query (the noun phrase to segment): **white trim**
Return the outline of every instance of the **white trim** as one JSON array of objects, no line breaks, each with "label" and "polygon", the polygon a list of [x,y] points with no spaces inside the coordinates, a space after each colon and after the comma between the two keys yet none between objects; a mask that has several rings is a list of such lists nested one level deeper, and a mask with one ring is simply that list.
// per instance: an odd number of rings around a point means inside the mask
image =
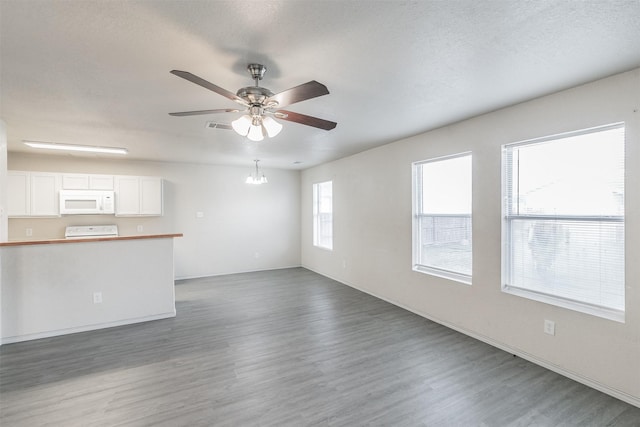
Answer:
[{"label": "white trim", "polygon": [[454,154],[441,156],[424,160],[412,162],[412,166],[416,166],[428,163],[446,160],[472,155],[474,153],[471,151],[467,151],[463,152]]},{"label": "white trim", "polygon": [[91,325],[87,325],[79,327],[67,328],[58,330],[29,334],[19,335],[1,338],[1,344],[7,344],[33,340],[52,337],[76,333],[102,329],[150,321],[174,317],[177,315],[175,309],[171,312],[138,318],[128,319]]},{"label": "white trim", "polygon": [[246,270],[226,272],[205,274],[204,275],[186,276],[175,277],[174,281],[188,280],[192,279],[196,279],[236,274],[252,273],[264,271],[269,271],[287,269],[296,268],[300,268],[303,266],[299,264],[297,265],[280,267],[264,268],[257,269],[253,270]]},{"label": "white trim", "polygon": [[632,405],[640,408],[640,398],[617,389],[608,386],[595,380],[565,369],[561,367],[522,350],[492,339],[488,337],[466,329],[414,309],[403,304],[378,295],[372,292],[351,284],[326,275],[303,265],[302,267],[308,269],[342,284],[350,287],[401,308],[451,329],[495,347],[506,352],[514,355],[547,369],[616,398]]},{"label": "white trim", "polygon": [[552,305],[595,316],[622,323],[625,323],[625,312],[604,307],[599,307],[571,300],[558,296],[545,294],[531,290],[516,287],[503,284],[502,291],[509,294]]},{"label": "white trim", "polygon": [[472,276],[451,271],[444,270],[422,265],[416,263],[413,267],[413,271],[434,276],[458,282],[464,284],[468,285],[472,285]]},{"label": "white trim", "polygon": [[540,137],[504,144],[502,148],[513,147],[518,147],[540,143],[548,141],[552,141],[582,135],[625,127],[625,121],[591,127],[589,128],[571,131]]}]

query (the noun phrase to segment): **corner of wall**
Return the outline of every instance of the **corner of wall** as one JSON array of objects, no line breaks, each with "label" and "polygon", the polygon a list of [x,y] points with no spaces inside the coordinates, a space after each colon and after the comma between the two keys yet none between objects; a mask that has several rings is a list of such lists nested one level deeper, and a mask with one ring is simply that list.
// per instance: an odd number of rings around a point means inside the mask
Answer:
[{"label": "corner of wall", "polygon": [[[8,219],[6,210],[7,196],[7,148],[6,125],[2,119],[0,119],[0,241],[6,241],[8,238]],[[0,306],[1,304],[2,279],[0,274]],[[2,259],[0,256],[0,273],[2,270]],[[0,319],[0,332],[2,329],[1,317]],[[0,345],[2,344],[0,340]]]}]

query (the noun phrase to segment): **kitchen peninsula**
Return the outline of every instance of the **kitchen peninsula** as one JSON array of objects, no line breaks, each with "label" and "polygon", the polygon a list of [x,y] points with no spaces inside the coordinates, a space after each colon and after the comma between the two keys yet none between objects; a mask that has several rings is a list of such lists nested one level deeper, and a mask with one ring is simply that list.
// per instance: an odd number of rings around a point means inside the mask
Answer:
[{"label": "kitchen peninsula", "polygon": [[0,262],[2,290],[1,300],[1,343],[10,343],[171,317],[176,316],[174,286],[173,239],[183,234],[159,234],[112,237],[99,237],[83,239],[61,239],[29,241],[13,241],[0,243]]}]

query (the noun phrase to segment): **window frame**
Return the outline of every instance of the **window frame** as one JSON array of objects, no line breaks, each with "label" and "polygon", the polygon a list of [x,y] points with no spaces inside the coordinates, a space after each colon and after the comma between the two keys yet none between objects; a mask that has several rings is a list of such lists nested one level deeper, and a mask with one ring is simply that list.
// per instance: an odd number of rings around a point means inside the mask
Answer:
[{"label": "window frame", "polygon": [[[422,177],[422,167],[426,164],[449,160],[464,157],[469,157],[471,162],[471,198],[470,205],[472,205],[473,199],[473,158],[471,150],[463,152],[419,161],[412,163],[412,270],[418,272],[447,279],[471,286],[473,273],[468,274],[427,265],[421,263],[422,242],[421,231],[422,233],[421,220],[422,217],[430,216],[432,217],[436,215],[428,215],[421,212],[421,208],[423,204]],[[467,215],[442,214],[437,216],[444,217],[449,216],[466,217]],[[471,235],[473,235],[473,211],[468,216],[471,220]],[[473,249],[471,249],[471,270],[473,270]],[[473,246],[471,239],[470,245]]]},{"label": "window frame", "polygon": [[[312,214],[313,228],[312,232],[313,236],[313,246],[322,249],[332,251],[333,249],[333,180],[326,181],[318,182],[312,184]],[[319,212],[321,203],[321,185],[331,184],[331,212],[327,213],[323,213]],[[324,221],[320,218],[322,214],[327,215],[328,213],[330,220],[330,229],[331,231],[330,242],[329,246],[321,244],[319,234],[324,228],[322,225]]]},{"label": "window frame", "polygon": [[[508,188],[508,181],[515,179],[508,176],[512,168],[512,159],[508,159],[510,149],[542,143],[548,143],[557,140],[621,128],[626,132],[625,122],[618,122],[610,124],[556,134],[502,145],[502,153],[501,168],[502,172],[501,187],[502,204],[501,211],[502,220],[501,231],[501,290],[506,293],[564,308],[600,317],[623,323],[625,322],[625,309],[621,310],[580,301],[556,294],[552,294],[516,286],[508,283],[512,272],[513,261],[512,240],[512,225],[514,221],[526,220],[559,221],[557,220],[620,222],[625,225],[626,212],[622,216],[578,215],[543,215],[511,213],[512,195]],[[626,247],[623,246],[623,283],[626,279]],[[625,177],[623,184],[626,192],[626,147],[624,147],[623,166]],[[623,228],[623,237],[626,233],[625,228]],[[622,144],[627,145],[624,139]],[[623,284],[623,294],[625,289]]]}]

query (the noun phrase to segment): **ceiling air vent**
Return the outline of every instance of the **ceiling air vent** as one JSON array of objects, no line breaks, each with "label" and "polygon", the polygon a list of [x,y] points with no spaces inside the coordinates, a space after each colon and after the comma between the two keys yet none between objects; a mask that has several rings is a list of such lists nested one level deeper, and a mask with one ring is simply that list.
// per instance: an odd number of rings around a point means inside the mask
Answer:
[{"label": "ceiling air vent", "polygon": [[210,121],[206,122],[206,128],[221,129],[230,130],[232,129],[231,125],[227,124],[217,123]]}]

